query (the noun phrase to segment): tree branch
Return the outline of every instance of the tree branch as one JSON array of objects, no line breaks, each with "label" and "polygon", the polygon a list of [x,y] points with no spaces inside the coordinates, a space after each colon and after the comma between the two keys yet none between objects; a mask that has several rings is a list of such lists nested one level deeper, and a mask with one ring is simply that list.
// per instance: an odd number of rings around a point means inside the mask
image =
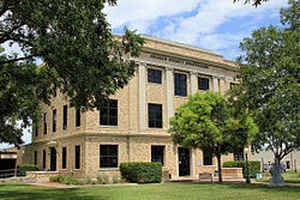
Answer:
[{"label": "tree branch", "polygon": [[30,55],[28,56],[23,57],[19,58],[16,58],[11,60],[1,61],[0,64],[1,65],[10,63],[19,61],[23,60],[32,59],[30,58],[41,56],[39,55]]}]

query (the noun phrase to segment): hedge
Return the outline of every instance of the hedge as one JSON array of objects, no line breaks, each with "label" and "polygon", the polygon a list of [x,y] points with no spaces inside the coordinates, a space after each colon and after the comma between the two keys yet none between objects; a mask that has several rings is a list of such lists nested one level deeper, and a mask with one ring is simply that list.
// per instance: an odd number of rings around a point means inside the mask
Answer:
[{"label": "hedge", "polygon": [[160,183],[162,178],[162,167],[161,163],[157,162],[128,162],[126,163],[121,163],[120,166],[120,170],[122,177],[126,179],[128,182],[141,183]]},{"label": "hedge", "polygon": [[[246,161],[227,161],[223,163],[223,167],[226,168],[230,168],[234,167],[243,168],[243,174],[245,179],[246,175]],[[249,174],[251,178],[255,178],[257,173],[260,173],[261,166],[260,165],[260,161],[248,161]]]},{"label": "hedge", "polygon": [[25,165],[21,165],[16,168],[18,168],[18,172],[17,175],[20,176],[26,176],[26,172],[29,171],[40,171],[39,167],[37,165],[29,164],[23,164]]}]

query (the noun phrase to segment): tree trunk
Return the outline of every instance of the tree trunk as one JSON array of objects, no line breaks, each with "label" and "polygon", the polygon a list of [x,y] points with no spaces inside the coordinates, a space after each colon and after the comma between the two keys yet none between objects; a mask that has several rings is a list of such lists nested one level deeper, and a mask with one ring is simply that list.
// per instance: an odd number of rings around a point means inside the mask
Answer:
[{"label": "tree trunk", "polygon": [[284,186],[285,184],[284,180],[281,174],[283,169],[281,169],[280,162],[281,160],[279,156],[275,156],[274,162],[272,166],[270,171],[272,176],[271,180],[270,178],[269,186],[274,187]]},{"label": "tree trunk", "polygon": [[219,182],[222,183],[223,181],[222,177],[222,173],[221,158],[221,154],[217,154],[218,168],[218,172]]}]

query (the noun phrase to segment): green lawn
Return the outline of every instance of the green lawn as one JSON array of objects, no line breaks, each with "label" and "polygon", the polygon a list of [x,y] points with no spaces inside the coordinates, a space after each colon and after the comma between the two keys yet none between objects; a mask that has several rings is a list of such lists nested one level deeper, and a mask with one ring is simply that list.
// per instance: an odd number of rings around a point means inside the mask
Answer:
[{"label": "green lawn", "polygon": [[[284,177],[284,181],[287,183],[299,183],[300,185],[300,178],[291,178],[293,177],[289,178]],[[269,182],[269,179],[271,178],[264,178],[260,179],[256,179],[257,182]]]},{"label": "green lawn", "polygon": [[7,200],[178,200],[248,200],[293,200],[300,199],[300,187],[270,188],[264,185],[229,184],[198,184],[176,183],[171,183],[169,184],[155,184],[132,186],[125,186],[103,187],[99,186],[91,187],[86,187],[71,189],[57,189],[33,186],[22,184],[0,184],[0,200]]}]

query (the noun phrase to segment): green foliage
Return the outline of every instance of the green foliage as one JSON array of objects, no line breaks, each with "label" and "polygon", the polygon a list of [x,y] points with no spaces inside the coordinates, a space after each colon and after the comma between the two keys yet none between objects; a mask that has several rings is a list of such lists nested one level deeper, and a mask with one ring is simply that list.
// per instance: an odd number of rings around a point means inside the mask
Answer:
[{"label": "green foliage", "polygon": [[300,146],[300,65],[299,61],[300,53],[300,45],[299,16],[299,1],[290,0],[288,8],[281,10],[281,22],[286,25],[284,28],[271,26],[267,27],[263,27],[257,30],[253,31],[251,37],[244,39],[240,46],[244,53],[239,59],[241,72],[239,76],[243,81],[231,91],[231,100],[234,104],[237,110],[242,110],[248,108],[251,112],[260,131],[255,136],[252,142],[255,150],[259,150],[263,149],[273,151],[276,166],[279,168],[280,160],[294,150]]},{"label": "green foliage", "polygon": [[[1,1],[0,14],[2,21],[0,28],[0,46],[9,41],[11,45],[16,43],[21,47],[22,53],[0,55],[0,62],[0,115],[0,142],[6,142],[18,145],[22,143],[21,137],[23,128],[29,127],[31,119],[36,122],[39,118],[39,101],[49,104],[51,98],[57,90],[69,97],[71,105],[84,111],[89,109],[98,108],[113,94],[119,89],[124,87],[134,74],[137,64],[133,61],[125,58],[139,56],[144,40],[132,31],[126,30],[124,36],[113,37],[110,26],[103,11],[106,1],[112,6],[116,5],[117,0],[91,0],[87,1],[81,0],[70,1],[66,0],[23,0],[21,1]],[[38,68],[33,62],[38,58],[42,59],[45,63]],[[19,120],[24,121],[23,127],[16,128],[15,123]]]},{"label": "green foliage", "polygon": [[85,176],[83,182],[85,184],[93,184],[93,181],[91,177],[89,176]]},{"label": "green foliage", "polygon": [[107,184],[111,181],[109,181],[109,176],[106,174],[99,174],[98,176],[97,174],[96,180],[97,178],[97,183],[100,184]]},{"label": "green foliage", "polygon": [[[243,173],[244,179],[246,176],[246,161],[227,161],[223,163],[223,167],[226,168],[243,168]],[[248,164],[249,174],[251,178],[255,178],[257,173],[260,173],[261,166],[260,165],[260,161],[248,161]]]},{"label": "green foliage", "polygon": [[[252,3],[251,4],[256,7],[260,5],[264,2],[266,2],[270,0],[242,0],[243,1],[244,1],[244,4]],[[238,0],[233,0],[234,4],[235,3],[239,1],[241,0]]]},{"label": "green foliage", "polygon": [[[180,106],[176,111],[176,115],[170,119],[170,127],[169,132],[171,133],[174,142],[188,148],[199,148],[210,153],[218,158],[218,163],[221,163],[221,154],[238,151],[244,148],[248,143],[251,138],[258,130],[252,119],[249,115],[247,109],[241,110],[235,109],[224,97],[217,93],[207,92],[204,94],[197,93],[193,96],[190,96],[188,102]],[[221,164],[218,165],[219,175],[219,180],[222,181]]]},{"label": "green foliage", "polygon": [[62,182],[63,184],[70,185],[83,185],[84,183],[84,182],[74,177],[66,177]]},{"label": "green foliage", "polygon": [[114,175],[112,177],[112,183],[115,184],[119,183],[120,181],[118,176]]},{"label": "green foliage", "polygon": [[49,177],[49,181],[52,182],[54,182],[63,183],[65,179],[66,178],[62,175],[56,175],[58,176],[53,176]]},{"label": "green foliage", "polygon": [[159,183],[161,182],[162,172],[162,167],[161,163],[155,162],[128,162],[126,163],[121,163],[120,166],[120,171],[123,178],[130,182],[141,183]]},{"label": "green foliage", "polygon": [[37,165],[27,164],[23,164],[25,165],[21,165],[17,167],[18,169],[17,175],[20,176],[26,176],[26,172],[29,171],[40,171],[39,167]]}]

